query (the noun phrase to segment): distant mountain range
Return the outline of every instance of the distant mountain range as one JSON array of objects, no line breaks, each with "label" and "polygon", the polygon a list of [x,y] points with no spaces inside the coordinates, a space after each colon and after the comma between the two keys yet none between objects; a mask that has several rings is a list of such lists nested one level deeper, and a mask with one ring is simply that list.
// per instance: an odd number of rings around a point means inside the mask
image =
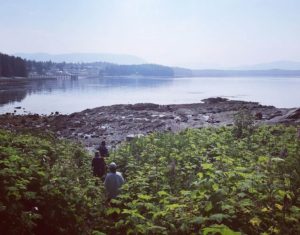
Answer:
[{"label": "distant mountain range", "polygon": [[103,62],[107,62],[117,64],[127,65],[136,64],[145,64],[146,62],[145,60],[136,56],[123,54],[98,53],[75,53],[59,54],[37,53],[17,53],[13,55],[29,60],[42,61],[50,61],[60,63],[60,62],[75,63],[82,63]]},{"label": "distant mountain range", "polygon": [[[60,54],[38,53],[17,53],[13,55],[29,60],[42,61],[50,61],[60,63],[60,62],[75,63],[80,63],[105,62],[123,65],[137,65],[149,63],[142,58],[132,55],[121,54],[101,53],[72,53]],[[233,67],[224,68],[212,68],[211,65],[208,69],[202,66],[195,70],[270,70],[276,69],[283,70],[300,70],[300,62],[292,61],[275,61],[273,62],[256,64]],[[194,70],[196,69],[189,69]]]},{"label": "distant mountain range", "polygon": [[300,70],[300,62],[290,61],[273,61],[275,62],[257,64],[253,65],[240,66],[236,68],[234,68],[232,69],[239,70],[269,70],[273,69],[288,70]]},{"label": "distant mountain range", "polygon": [[189,71],[182,69],[174,69],[176,75],[178,70],[181,74],[185,74],[188,76],[193,75],[191,76],[208,77],[252,77],[250,76],[257,77],[278,77],[282,76],[282,77],[286,76],[291,77],[300,77],[300,62],[290,61],[273,61],[275,62],[257,64],[237,67],[233,68],[215,69],[194,69]]}]

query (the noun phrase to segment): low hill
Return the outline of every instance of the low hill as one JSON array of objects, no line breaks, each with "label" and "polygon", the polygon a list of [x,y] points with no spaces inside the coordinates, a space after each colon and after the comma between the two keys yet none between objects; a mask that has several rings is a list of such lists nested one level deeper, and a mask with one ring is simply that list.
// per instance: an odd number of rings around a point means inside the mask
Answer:
[{"label": "low hill", "polygon": [[273,69],[270,69],[266,70],[193,70],[192,72],[193,76],[206,77],[278,77],[282,76],[293,77],[299,77],[300,75],[300,69],[298,70],[291,70]]},{"label": "low hill", "polygon": [[274,69],[289,70],[300,70],[300,62],[292,61],[273,61],[275,62],[264,63],[251,65],[243,66],[236,68],[238,70],[270,70]]},{"label": "low hill", "polygon": [[24,58],[28,60],[43,61],[50,61],[58,63],[64,62],[71,63],[83,63],[102,62],[106,62],[111,63],[128,65],[131,64],[144,64],[146,61],[143,59],[136,56],[130,55],[121,54],[101,53],[75,53],[59,54],[37,53],[17,53],[14,55]]},{"label": "low hill", "polygon": [[105,76],[130,76],[134,75],[145,76],[155,76],[172,77],[174,76],[174,72],[172,68],[170,67],[160,65],[152,64],[132,65],[120,65],[110,64],[112,65],[107,65],[100,73]]}]

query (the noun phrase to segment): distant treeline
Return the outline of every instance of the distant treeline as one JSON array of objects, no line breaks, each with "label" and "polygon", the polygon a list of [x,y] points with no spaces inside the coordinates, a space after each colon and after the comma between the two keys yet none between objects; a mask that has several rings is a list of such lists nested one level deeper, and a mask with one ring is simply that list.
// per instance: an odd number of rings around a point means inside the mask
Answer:
[{"label": "distant treeline", "polygon": [[173,68],[165,66],[153,64],[133,65],[120,65],[109,63],[104,62],[86,63],[67,63],[65,62],[57,63],[50,61],[38,61],[26,60],[19,57],[12,56],[0,53],[0,77],[26,77],[30,74],[41,75],[51,75],[55,76],[58,72],[73,73],[81,73],[85,71],[94,70],[94,75],[105,76],[130,76],[134,75],[141,76],[158,76],[171,77],[175,76]]},{"label": "distant treeline", "polygon": [[102,75],[113,76],[128,76],[132,75],[151,76],[161,76],[172,77],[174,76],[174,72],[172,68],[170,67],[159,65],[152,64],[134,65],[118,65],[112,64],[110,65],[105,67],[102,72]]},{"label": "distant treeline", "polygon": [[55,68],[59,70],[63,71],[66,65],[66,63],[65,62],[57,63],[50,61],[37,61],[27,60],[26,62],[28,71],[31,72],[35,72],[40,75],[44,75],[52,69]]},{"label": "distant treeline", "polygon": [[197,70],[175,67],[171,67],[154,64],[128,65],[121,65],[104,62],[82,63],[69,63],[63,62],[59,63],[50,61],[38,61],[26,60],[21,58],[0,53],[0,77],[25,77],[33,75],[59,76],[63,74],[72,75],[76,75],[85,77],[108,76],[137,76],[160,77],[277,77],[300,77],[300,70],[283,70],[279,69],[261,70],[223,70],[209,69]]},{"label": "distant treeline", "polygon": [[36,74],[43,75],[47,73],[47,72],[60,71],[72,73],[79,73],[83,71],[92,70],[96,70],[97,75],[102,76],[130,76],[134,75],[143,76],[155,76],[174,77],[174,70],[170,67],[159,65],[154,64],[132,65],[120,65],[109,63],[104,62],[84,63],[64,63],[66,62],[59,63],[55,63],[50,61],[46,62],[27,61],[27,67],[29,72],[35,72]]},{"label": "distant treeline", "polygon": [[23,59],[19,57],[11,56],[4,54],[0,53],[0,77],[27,77],[28,72],[27,71],[26,60]]}]

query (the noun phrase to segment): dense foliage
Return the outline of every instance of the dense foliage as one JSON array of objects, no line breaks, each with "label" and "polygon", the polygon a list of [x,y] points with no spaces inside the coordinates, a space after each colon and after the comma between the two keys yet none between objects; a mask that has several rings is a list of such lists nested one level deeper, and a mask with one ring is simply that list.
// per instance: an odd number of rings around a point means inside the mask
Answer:
[{"label": "dense foliage", "polygon": [[104,199],[102,185],[95,186],[95,179],[91,176],[90,167],[90,159],[84,151],[80,147],[49,137],[25,135],[19,135],[6,132],[0,130],[0,234],[91,234],[91,229],[99,218],[99,216],[103,211]]},{"label": "dense foliage", "polygon": [[4,54],[0,53],[0,77],[25,77],[27,76],[27,72],[26,61],[19,57],[11,56]]},{"label": "dense foliage", "polygon": [[240,132],[233,128],[208,128],[189,130],[176,134],[169,133],[155,134],[126,143],[110,154],[108,161],[115,161],[125,178],[126,182],[119,197],[113,201],[111,206],[106,205],[102,181],[92,178],[90,170],[90,157],[77,146],[48,137],[37,137],[0,132],[0,234],[28,234],[32,233],[43,234],[186,234],[300,234],[300,137],[296,127],[274,126],[265,126]]},{"label": "dense foliage", "polygon": [[124,230],[131,233],[166,234],[195,234],[213,232],[219,232],[223,234],[235,234],[234,231],[244,234],[300,234],[300,140],[295,127],[273,126],[266,126],[254,130],[245,137],[236,137],[236,129],[227,128],[188,130],[178,134],[154,134],[145,138],[137,140],[120,148],[113,159],[120,164],[127,183],[123,188],[123,194],[115,201],[116,209],[110,208],[109,213],[118,214],[118,219],[113,232]]}]

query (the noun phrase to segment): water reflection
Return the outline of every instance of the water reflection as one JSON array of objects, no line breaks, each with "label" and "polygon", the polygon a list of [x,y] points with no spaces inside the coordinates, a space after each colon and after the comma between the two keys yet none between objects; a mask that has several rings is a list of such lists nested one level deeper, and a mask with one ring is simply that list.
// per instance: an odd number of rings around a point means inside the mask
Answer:
[{"label": "water reflection", "polygon": [[13,90],[9,91],[3,90],[5,91],[0,91],[0,107],[8,103],[15,102],[19,102],[23,100],[26,96],[26,90]]},{"label": "water reflection", "polygon": [[36,79],[32,80],[18,79],[4,80],[0,80],[0,107],[5,105],[17,102],[21,102],[27,96],[35,94],[44,94],[51,93],[56,91],[61,92],[83,91],[90,92],[94,92],[102,89],[111,88],[137,88],[156,87],[165,85],[166,86],[172,84],[172,79],[166,78],[124,78],[109,77],[105,78],[88,78],[72,80],[73,79],[54,79],[40,80]]}]

